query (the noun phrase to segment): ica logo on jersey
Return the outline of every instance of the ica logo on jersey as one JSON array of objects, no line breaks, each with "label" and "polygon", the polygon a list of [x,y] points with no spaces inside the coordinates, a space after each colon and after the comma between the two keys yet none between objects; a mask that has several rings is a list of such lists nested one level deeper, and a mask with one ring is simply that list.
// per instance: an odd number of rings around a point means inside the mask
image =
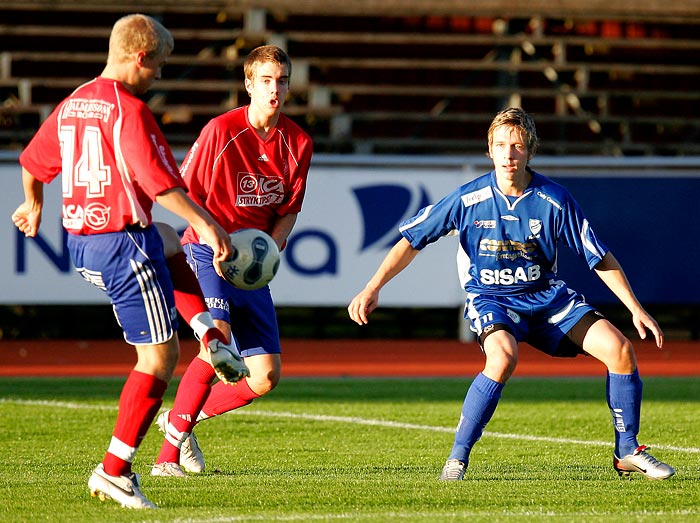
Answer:
[{"label": "ica logo on jersey", "polygon": [[69,230],[78,230],[82,229],[84,225],[94,230],[98,231],[104,229],[109,222],[110,216],[110,208],[102,203],[96,202],[87,205],[84,209],[79,205],[63,205],[63,218],[62,222],[65,228]]},{"label": "ica logo on jersey", "polygon": [[261,207],[281,203],[284,198],[284,190],[283,179],[276,177],[268,177],[258,174],[242,172],[238,173],[236,201],[236,205],[242,207]]}]

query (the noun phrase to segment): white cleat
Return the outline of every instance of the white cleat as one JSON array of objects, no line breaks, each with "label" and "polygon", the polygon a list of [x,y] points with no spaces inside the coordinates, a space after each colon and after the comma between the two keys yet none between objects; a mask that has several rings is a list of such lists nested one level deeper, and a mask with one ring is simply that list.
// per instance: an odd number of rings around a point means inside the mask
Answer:
[{"label": "white cleat", "polygon": [[152,467],[151,474],[152,476],[169,477],[187,477],[187,476],[179,464],[175,463],[167,462],[157,463]]},{"label": "white cleat", "polygon": [[[205,460],[201,449],[193,432],[181,443],[180,456],[179,465],[186,471],[192,473],[202,473],[205,469]],[[166,433],[170,410],[166,410],[157,417],[156,424],[162,433]]]},{"label": "white cleat", "polygon": [[213,367],[219,380],[227,384],[233,385],[242,379],[250,376],[250,371],[240,355],[234,339],[229,346],[216,339],[209,343],[208,348],[210,352],[210,356]]},{"label": "white cleat", "polygon": [[455,459],[448,459],[445,464],[440,475],[439,480],[444,481],[458,481],[463,479],[465,472],[467,468],[467,464],[459,460]]},{"label": "white cleat", "polygon": [[638,472],[650,479],[657,479],[661,480],[666,479],[674,475],[675,471],[671,466],[658,460],[646,452],[649,447],[642,445],[637,448],[633,453],[620,458],[614,455],[613,460],[613,465],[615,469],[621,477],[629,477],[632,472]]},{"label": "white cleat", "polygon": [[102,501],[111,499],[118,503],[123,507],[137,509],[153,509],[158,507],[146,498],[140,490],[138,475],[132,473],[125,476],[112,476],[106,473],[101,462],[94,470],[88,482],[88,486],[93,497],[97,497]]}]

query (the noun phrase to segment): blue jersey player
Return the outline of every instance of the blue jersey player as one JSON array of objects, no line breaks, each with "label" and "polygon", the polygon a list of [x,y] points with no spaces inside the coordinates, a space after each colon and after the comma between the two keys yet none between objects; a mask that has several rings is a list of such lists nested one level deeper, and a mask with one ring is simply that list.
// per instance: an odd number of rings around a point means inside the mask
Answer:
[{"label": "blue jersey player", "polygon": [[495,170],[460,187],[402,224],[400,230],[403,237],[390,251],[364,289],[353,299],[348,308],[351,319],[361,325],[368,323],[368,315],[377,307],[380,289],[406,267],[424,247],[453,231],[459,235],[459,272],[467,294],[465,313],[486,357],[484,369],[473,381],[466,395],[452,450],[440,476],[440,480],[462,480],[467,467],[470,453],[496,409],[503,387],[516,368],[519,342],[525,342],[550,356],[569,357],[587,353],[607,366],[607,398],[615,431],[614,469],[623,477],[637,471],[652,479],[666,479],[674,474],[674,469],[650,455],[646,447],[638,443],[642,387],[632,343],[579,294],[557,278],[557,245],[562,242],[579,255],[629,310],[641,338],[646,338],[647,329],[653,334],[658,348],[662,347],[663,335],[655,320],[642,308],[616,258],[597,237],[575,200],[565,188],[531,169],[528,164],[539,144],[532,116],[518,108],[511,108],[497,114],[488,131],[489,154]]}]

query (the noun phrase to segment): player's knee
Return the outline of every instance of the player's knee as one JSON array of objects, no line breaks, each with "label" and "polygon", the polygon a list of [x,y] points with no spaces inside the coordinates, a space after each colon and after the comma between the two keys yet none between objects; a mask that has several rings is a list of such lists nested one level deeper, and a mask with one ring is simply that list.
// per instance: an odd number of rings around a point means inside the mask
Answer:
[{"label": "player's knee", "polygon": [[633,346],[629,340],[623,336],[621,336],[607,347],[607,349],[598,354],[594,354],[595,357],[604,363],[609,371],[616,374],[630,374],[637,368],[636,358]]},{"label": "player's knee", "polygon": [[180,352],[179,342],[175,336],[167,345],[167,348],[163,355],[162,360],[162,367],[169,377],[168,379],[172,376],[175,370],[179,360]]},{"label": "player's knee", "polygon": [[156,227],[163,242],[164,252],[166,258],[170,258],[179,252],[183,250],[180,242],[180,238],[174,228],[167,224],[160,222],[154,222],[155,227]]},{"label": "player's knee", "polygon": [[275,369],[271,369],[266,372],[258,372],[252,371],[250,376],[247,380],[250,387],[255,393],[262,396],[266,394],[275,388],[279,382],[280,378],[280,372]]},{"label": "player's knee", "polygon": [[500,382],[504,382],[513,374],[518,362],[518,350],[517,345],[513,337],[509,330],[498,329],[485,338],[483,343],[483,347],[486,358],[486,363],[485,367],[486,375],[495,380]]},{"label": "player's knee", "polygon": [[138,360],[134,369],[153,376],[165,381],[170,381],[179,360],[180,351],[177,336],[173,336],[168,342],[162,344],[152,345],[136,345]]},{"label": "player's knee", "polygon": [[484,370],[484,374],[490,378],[501,383],[505,383],[514,372],[518,362],[518,358],[517,353],[513,353],[504,351],[492,351],[487,357],[486,364]]},{"label": "player's knee", "polygon": [[634,349],[629,339],[623,338],[617,350],[617,362],[618,368],[622,371],[619,373],[632,373],[637,367]]}]

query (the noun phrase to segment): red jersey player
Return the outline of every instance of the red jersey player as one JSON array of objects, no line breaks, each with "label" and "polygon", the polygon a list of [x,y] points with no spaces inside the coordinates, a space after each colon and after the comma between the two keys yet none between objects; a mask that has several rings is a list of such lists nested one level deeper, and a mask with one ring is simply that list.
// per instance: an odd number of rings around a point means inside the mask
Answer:
[{"label": "red jersey player", "polygon": [[[214,118],[204,128],[183,162],[181,172],[194,200],[201,204],[229,233],[242,228],[256,228],[269,233],[279,246],[283,247],[301,209],[312,155],[312,142],[309,136],[281,112],[288,91],[292,64],[286,53],[276,46],[261,46],[251,51],[244,64],[245,86],[251,99],[250,104]],[[228,335],[236,338],[251,375],[230,388],[218,383],[211,387],[214,376],[203,352],[191,362],[180,383],[172,410],[162,413],[157,422],[167,436],[152,472],[158,476],[167,463],[172,475],[185,476],[173,466],[179,464],[191,473],[204,471],[204,459],[192,431],[196,422],[244,406],[273,389],[279,381],[281,369],[281,352],[277,320],[269,286],[255,291],[236,289],[213,271],[213,250],[195,228],[189,227],[184,234],[183,242],[188,259],[198,278],[216,325]]]},{"label": "red jersey player", "polygon": [[[223,349],[224,336],[215,328],[196,280],[184,261],[170,245],[172,257],[166,260],[163,239],[151,221],[151,209],[154,200],[184,219],[213,247],[216,259],[226,259],[232,252],[229,236],[210,215],[188,197],[172,154],[148,107],[136,97],[149,89],[173,49],[173,37],[159,22],[145,15],[129,15],[117,21],[111,33],[107,63],[102,75],[79,87],[54,110],[20,156],[25,200],[13,214],[13,223],[28,237],[36,236],[41,221],[43,202],[43,186],[62,173],[63,225],[68,232],[68,248],[74,265],[83,278],[107,292],[127,342],[136,348],[138,361],[123,387],[116,424],[106,455],[88,481],[91,493],[103,499],[110,498],[129,508],[155,508],[142,493],[130,466],[148,427],[156,415],[179,356],[175,292],[183,306],[183,316],[212,350],[217,349],[217,358],[228,355],[223,370],[236,365],[233,353]],[[242,377],[248,370],[243,366],[229,374],[232,382]],[[186,266],[174,288],[170,273],[179,271],[178,264]],[[173,229],[163,226],[163,234],[168,236]]]}]

